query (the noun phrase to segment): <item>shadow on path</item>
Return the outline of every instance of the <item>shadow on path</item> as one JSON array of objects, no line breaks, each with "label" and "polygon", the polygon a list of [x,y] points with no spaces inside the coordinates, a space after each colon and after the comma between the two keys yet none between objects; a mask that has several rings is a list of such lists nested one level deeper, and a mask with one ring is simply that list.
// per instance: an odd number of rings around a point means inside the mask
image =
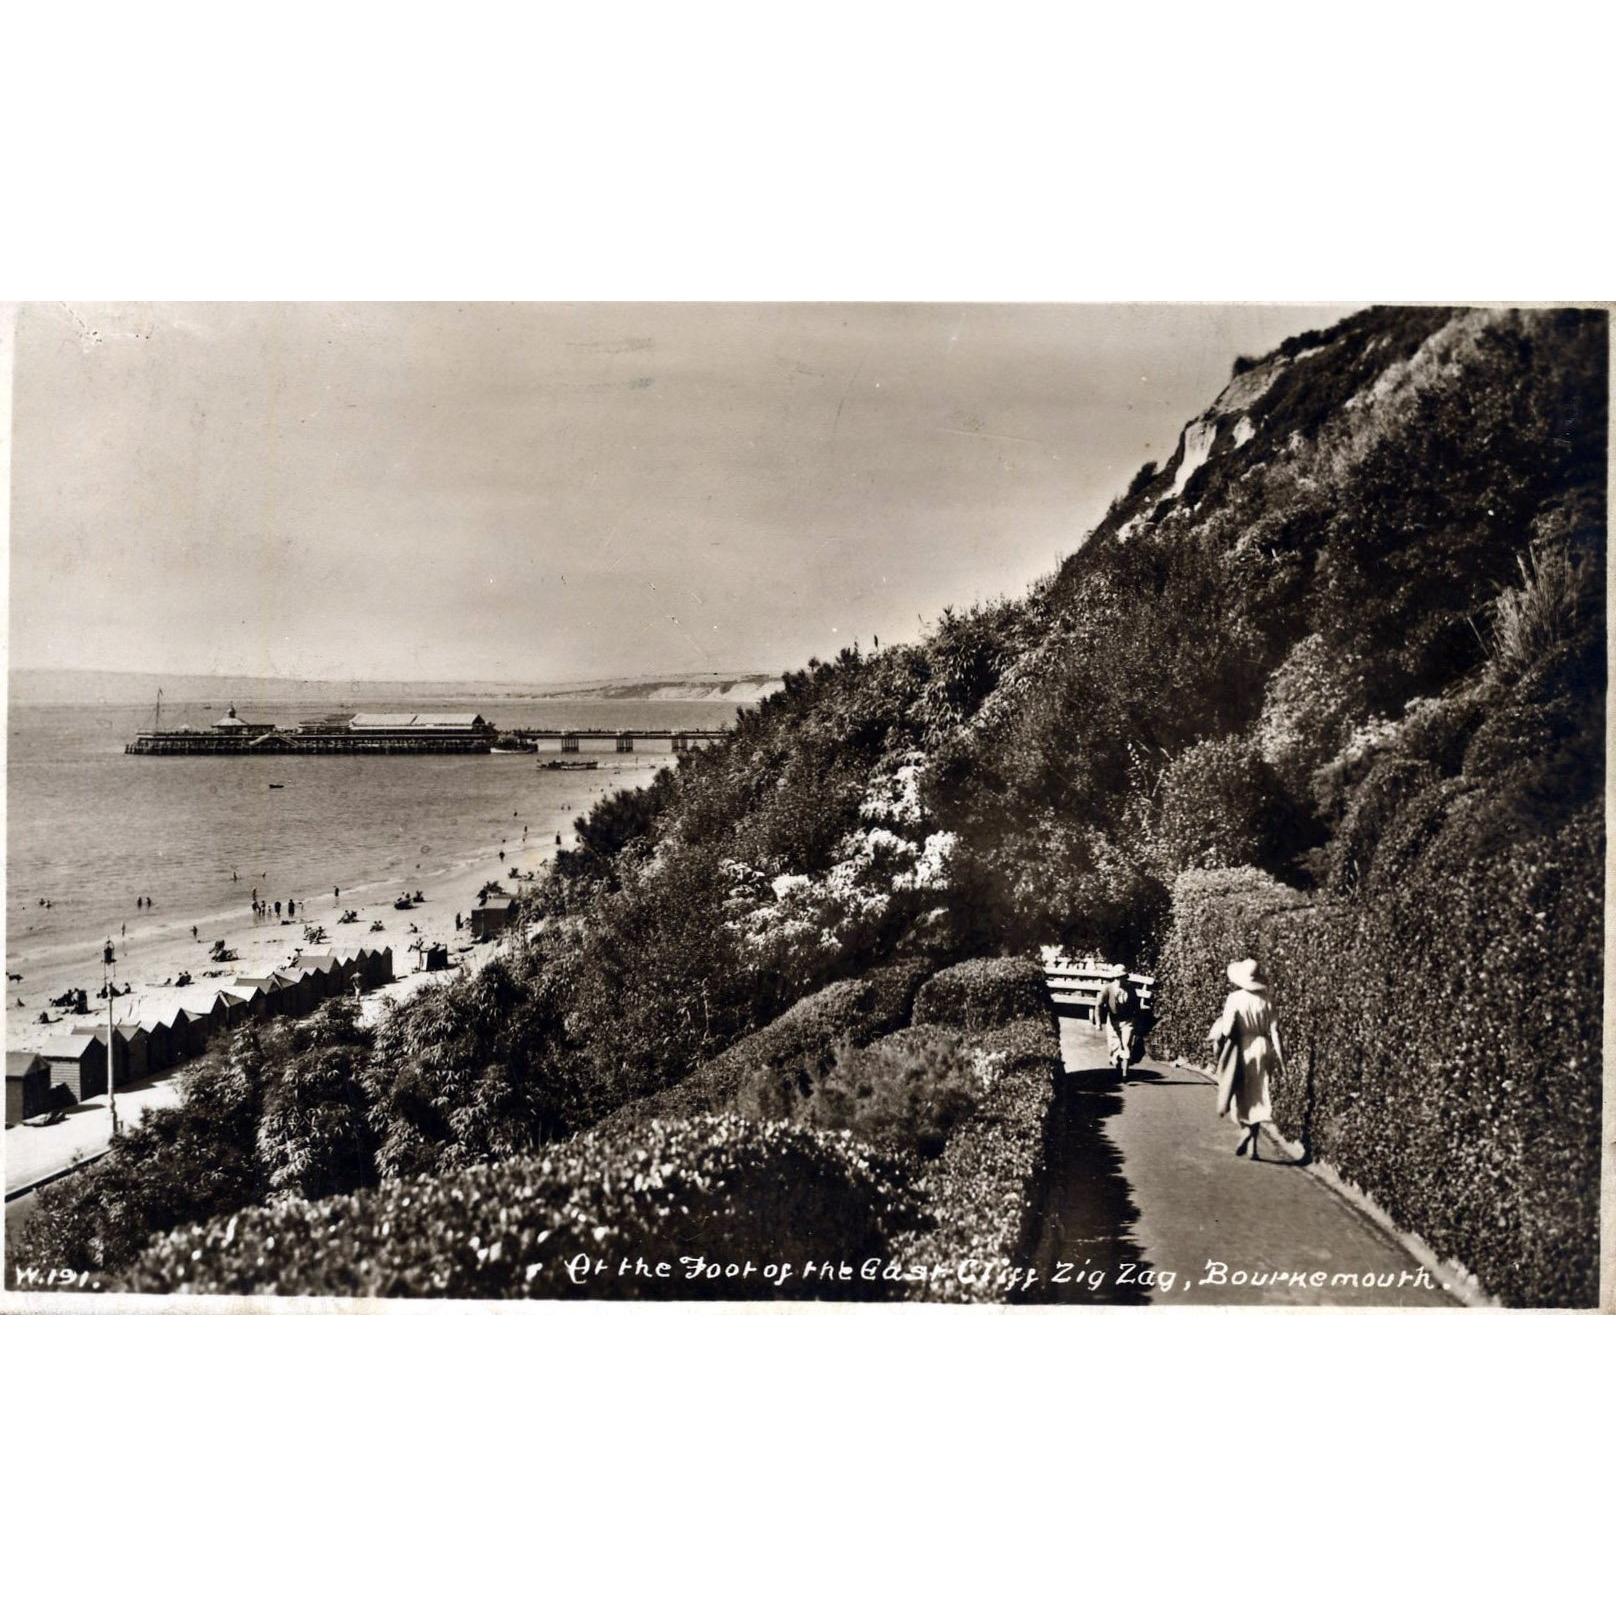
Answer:
[{"label": "shadow on path", "polygon": [[1105,1136],[1104,1123],[1123,1107],[1115,1072],[1102,1066],[1067,1073],[1057,1079],[1057,1091],[1046,1121],[1044,1182],[1027,1262],[1036,1269],[1040,1281],[1024,1294],[1024,1301],[1040,1303],[1142,1304],[1150,1301],[1150,1292],[1139,1284],[1117,1285],[1122,1263],[1140,1264],[1143,1254],[1127,1235],[1138,1215],[1118,1150]]}]

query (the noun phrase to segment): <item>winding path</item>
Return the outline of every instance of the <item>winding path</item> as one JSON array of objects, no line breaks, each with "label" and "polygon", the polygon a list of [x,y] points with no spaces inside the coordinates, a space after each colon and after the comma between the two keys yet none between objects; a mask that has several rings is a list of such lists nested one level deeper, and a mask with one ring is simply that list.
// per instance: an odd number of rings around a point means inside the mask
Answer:
[{"label": "winding path", "polygon": [[1106,1064],[1103,1037],[1083,1020],[1061,1019],[1064,1074],[1050,1119],[1047,1181],[1033,1261],[1043,1279],[1038,1300],[1107,1303],[1456,1306],[1441,1279],[1312,1173],[1288,1160],[1265,1135],[1257,1163],[1234,1156],[1235,1130],[1215,1113],[1213,1085],[1196,1071],[1147,1059],[1122,1083]]}]

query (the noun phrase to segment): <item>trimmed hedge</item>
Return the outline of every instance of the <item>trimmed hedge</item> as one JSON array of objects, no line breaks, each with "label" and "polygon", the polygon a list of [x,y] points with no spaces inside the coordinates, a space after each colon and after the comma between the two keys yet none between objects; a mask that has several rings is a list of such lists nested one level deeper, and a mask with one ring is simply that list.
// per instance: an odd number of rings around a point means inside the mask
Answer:
[{"label": "trimmed hedge", "polygon": [[968,1030],[992,1028],[1017,1020],[1051,1014],[1043,972],[1036,963],[1023,957],[974,959],[944,969],[926,981],[915,998],[914,1017],[916,1023],[929,1023]]},{"label": "trimmed hedge", "polygon": [[[314,1202],[287,1200],[170,1234],[155,1242],[120,1279],[121,1288],[136,1292],[483,1299],[568,1298],[867,1299],[883,1293],[879,1277],[859,1277],[863,1264],[886,1261],[891,1236],[912,1214],[912,1203],[890,1164],[835,1136],[726,1116],[693,1123],[654,1124],[609,1145],[580,1138],[540,1154]],[[692,1276],[687,1258],[710,1264],[753,1264],[753,1274]],[[823,1263],[850,1265],[850,1277],[816,1272]],[[581,1283],[568,1270],[579,1258],[588,1266]]]},{"label": "trimmed hedge", "polygon": [[846,1132],[873,1149],[931,1159],[941,1154],[952,1131],[977,1108],[982,1077],[959,1032],[930,1026],[903,1028],[863,1048],[844,1041],[835,1048],[827,1068],[759,1068],[744,1082],[738,1101],[742,1113],[761,1120],[788,1121],[834,1132]]},{"label": "trimmed hedge", "polygon": [[1047,1013],[1020,1019],[972,1038],[970,1043],[987,1083],[974,1114],[955,1126],[942,1153],[916,1180],[915,1189],[927,1214],[923,1222],[897,1232],[892,1255],[905,1274],[905,1292],[914,1301],[1005,1302],[1020,1294],[1008,1278],[1021,1264],[1038,1206],[1037,1186],[1043,1170],[1046,1114],[1053,1098],[1053,1079],[1060,1069],[1059,1041]]},{"label": "trimmed hedge", "polygon": [[1196,1062],[1208,1058],[1204,1037],[1227,989],[1226,962],[1255,953],[1272,981],[1289,1070],[1275,1094],[1276,1125],[1373,1197],[1395,1221],[1474,1274],[1486,1289],[1511,1305],[1591,1307],[1597,1304],[1599,1173],[1601,952],[1603,841],[1598,807],[1582,808],[1551,835],[1492,836],[1495,814],[1444,783],[1421,805],[1406,810],[1422,855],[1356,903],[1317,906],[1255,869],[1186,873],[1175,887],[1173,925],[1163,956],[1159,1046]]},{"label": "trimmed hedge", "polygon": [[738,1111],[744,1083],[756,1070],[807,1066],[817,1075],[828,1069],[838,1044],[846,1040],[861,1045],[901,1026],[907,1019],[917,986],[930,968],[923,963],[904,963],[873,971],[856,980],[838,982],[804,998],[766,1026],[745,1037],[678,1084],[624,1105],[590,1131],[591,1137],[616,1137],[654,1119],[686,1118]]}]

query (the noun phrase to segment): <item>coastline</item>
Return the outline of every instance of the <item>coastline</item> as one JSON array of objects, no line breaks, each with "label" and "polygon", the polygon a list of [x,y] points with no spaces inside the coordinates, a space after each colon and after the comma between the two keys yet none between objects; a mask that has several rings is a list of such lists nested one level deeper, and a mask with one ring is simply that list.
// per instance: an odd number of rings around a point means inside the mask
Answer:
[{"label": "coastline", "polygon": [[[112,941],[117,952],[114,980],[131,984],[132,994],[116,999],[118,1019],[132,1019],[173,996],[172,978],[189,970],[193,987],[268,972],[286,963],[295,950],[366,945],[392,947],[394,973],[401,979],[418,973],[409,945],[418,940],[448,944],[453,962],[477,957],[468,949],[469,933],[455,930],[454,916],[471,912],[482,884],[495,879],[511,889],[510,867],[540,876],[555,855],[557,834],[566,848],[576,844],[573,821],[606,795],[643,784],[668,761],[665,755],[640,753],[579,776],[572,804],[529,821],[527,839],[438,849],[430,862],[400,856],[398,874],[341,884],[340,900],[329,889],[302,895],[296,922],[254,921],[249,912],[251,881],[241,880],[241,907],[140,922]],[[7,971],[21,971],[24,981],[6,983],[5,1031],[8,1050],[32,1050],[75,1025],[105,1018],[106,1002],[94,996],[102,981],[100,944],[72,940],[7,955]],[[88,1014],[59,1012],[48,1004],[51,997],[80,986],[88,992]],[[213,940],[223,937],[239,958],[219,967],[208,958]],[[407,912],[393,909],[393,900],[405,890],[423,892],[425,900]],[[310,922],[325,927],[324,944],[304,943],[304,912]],[[357,923],[338,924],[338,915],[349,908],[360,912]],[[49,1025],[37,1021],[41,1009],[53,1016]],[[380,920],[383,931],[371,932],[371,922]]]}]

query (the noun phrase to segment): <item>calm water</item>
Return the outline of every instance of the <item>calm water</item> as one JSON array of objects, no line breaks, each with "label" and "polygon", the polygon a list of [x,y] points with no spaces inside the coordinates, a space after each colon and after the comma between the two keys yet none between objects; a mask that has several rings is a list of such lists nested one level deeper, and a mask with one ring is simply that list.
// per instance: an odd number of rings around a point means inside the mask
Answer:
[{"label": "calm water", "polygon": [[[404,883],[506,837],[518,841],[523,823],[543,823],[580,798],[585,782],[602,779],[615,756],[610,740],[600,746],[602,769],[592,776],[539,769],[531,755],[359,757],[136,757],[123,754],[124,744],[153,720],[151,706],[13,706],[9,714],[7,892],[9,955],[112,935],[119,921],[135,921],[135,896],[150,895],[156,919],[194,918],[244,908],[252,885],[271,898],[325,898],[333,888],[386,878]],[[485,716],[502,726],[711,727],[731,722],[735,709],[728,703],[552,702],[479,705]],[[163,727],[211,726],[226,709],[164,704]],[[291,723],[325,716],[325,704],[245,709],[248,719]],[[666,752],[667,743],[639,743],[639,750]]]}]

